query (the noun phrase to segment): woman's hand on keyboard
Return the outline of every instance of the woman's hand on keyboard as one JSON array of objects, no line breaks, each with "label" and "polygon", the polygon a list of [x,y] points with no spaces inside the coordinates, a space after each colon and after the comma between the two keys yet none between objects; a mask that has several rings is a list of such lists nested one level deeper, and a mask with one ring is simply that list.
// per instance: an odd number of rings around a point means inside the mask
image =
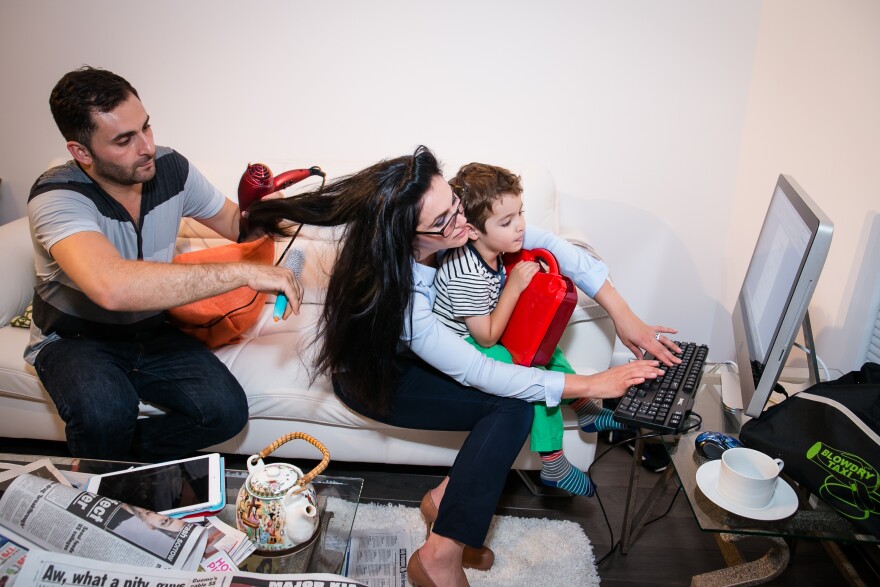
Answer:
[{"label": "woman's hand on keyboard", "polygon": [[657,325],[651,326],[643,323],[643,328],[641,328],[637,337],[633,339],[633,346],[627,345],[637,358],[645,358],[642,349],[668,366],[679,364],[681,360],[675,354],[681,354],[681,350],[672,339],[668,338],[665,334],[676,334],[677,330],[669,327]]},{"label": "woman's hand on keyboard", "polygon": [[617,366],[593,375],[566,375],[562,397],[566,399],[584,397],[600,399],[621,397],[631,386],[640,384],[647,379],[654,379],[663,374],[658,360],[635,360],[623,365]]},{"label": "woman's hand on keyboard", "polygon": [[670,366],[681,362],[673,353],[682,353],[673,341],[664,335],[678,333],[675,329],[663,326],[650,326],[640,319],[631,309],[610,282],[606,281],[593,298],[609,313],[614,323],[616,331],[621,341],[634,355],[638,359],[643,359],[645,350],[664,364]]},{"label": "woman's hand on keyboard", "polygon": [[665,334],[676,334],[677,330],[669,327],[657,325],[647,325],[631,311],[625,319],[615,320],[615,326],[619,337],[625,346],[631,350],[637,359],[641,359],[645,356],[643,351],[647,352],[667,366],[678,364],[682,361],[673,353],[681,354],[681,349]]}]

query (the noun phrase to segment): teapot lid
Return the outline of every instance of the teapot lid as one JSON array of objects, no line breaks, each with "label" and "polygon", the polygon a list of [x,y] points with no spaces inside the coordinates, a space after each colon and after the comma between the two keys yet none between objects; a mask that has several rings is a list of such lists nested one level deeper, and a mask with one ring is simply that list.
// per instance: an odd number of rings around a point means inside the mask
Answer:
[{"label": "teapot lid", "polygon": [[294,487],[301,476],[301,472],[294,467],[283,463],[265,465],[253,472],[247,482],[249,492],[256,497],[267,498],[281,497]]}]

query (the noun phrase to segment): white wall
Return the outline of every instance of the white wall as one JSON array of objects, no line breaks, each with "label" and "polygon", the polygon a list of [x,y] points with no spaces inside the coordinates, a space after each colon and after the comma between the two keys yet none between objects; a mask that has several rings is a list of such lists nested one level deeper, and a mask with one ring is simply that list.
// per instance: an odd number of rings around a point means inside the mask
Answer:
[{"label": "white wall", "polygon": [[[156,0],[147,4],[101,0],[70,2],[0,0],[0,222],[23,215],[28,188],[49,159],[66,154],[47,107],[48,92],[62,74],[84,63],[108,68],[128,78],[137,88],[152,117],[157,143],[175,147],[196,162],[222,160],[242,169],[247,161],[302,157],[303,165],[321,164],[323,158],[371,160],[407,153],[422,142],[448,161],[480,160],[513,166],[524,161],[546,165],[556,177],[565,222],[586,232],[611,264],[615,282],[639,314],[650,321],[679,327],[684,338],[710,342],[712,359],[730,359],[729,313],[750,251],[727,241],[735,237],[752,244],[778,171],[791,172],[818,201],[837,197],[841,210],[825,207],[850,239],[835,237],[835,265],[846,259],[842,285],[818,291],[820,340],[846,325],[840,309],[849,305],[870,226],[866,167],[858,171],[860,182],[841,193],[839,177],[856,168],[854,158],[869,156],[868,136],[877,136],[877,46],[868,29],[877,25],[876,9],[869,1],[828,3],[681,0],[672,2],[535,1],[300,1]],[[839,106],[831,90],[825,99],[799,94],[778,80],[774,70],[819,71],[818,87],[843,75],[839,62],[856,43],[875,43],[858,54],[857,69],[874,76],[868,95]],[[827,164],[823,146],[841,117],[866,122],[862,144],[839,141],[834,165]],[[767,121],[801,103],[806,123],[822,133],[769,132]],[[806,28],[813,27],[837,59],[822,60],[820,51],[797,53]],[[864,81],[854,74],[845,80],[861,90]],[[797,26],[789,26],[785,15],[797,15]]]},{"label": "white wall", "polygon": [[[721,300],[727,309],[733,306],[736,294],[734,285],[742,282],[750,252],[760,227],[760,212],[766,209],[769,190],[779,173],[791,174],[836,224],[831,250],[809,309],[819,354],[829,365],[845,371],[859,367],[864,358],[865,341],[880,298],[880,185],[877,171],[880,161],[880,4],[872,0],[851,0],[843,2],[776,0],[764,3],[739,164],[728,240],[724,255],[726,268]],[[793,352],[801,363],[802,353]]]}]

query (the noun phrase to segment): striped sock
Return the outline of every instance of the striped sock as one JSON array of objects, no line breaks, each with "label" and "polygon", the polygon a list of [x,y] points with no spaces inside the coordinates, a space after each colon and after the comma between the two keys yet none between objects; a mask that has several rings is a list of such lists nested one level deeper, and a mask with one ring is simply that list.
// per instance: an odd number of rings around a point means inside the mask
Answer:
[{"label": "striped sock", "polygon": [[613,419],[613,412],[605,408],[602,408],[598,401],[584,398],[573,401],[571,405],[577,414],[580,428],[585,432],[598,432],[612,430],[620,430],[625,429],[625,425],[619,423]]},{"label": "striped sock", "polygon": [[591,497],[595,494],[595,486],[589,477],[570,463],[561,450],[540,453],[542,462],[540,477],[542,483],[551,487],[558,487],[576,495]]}]

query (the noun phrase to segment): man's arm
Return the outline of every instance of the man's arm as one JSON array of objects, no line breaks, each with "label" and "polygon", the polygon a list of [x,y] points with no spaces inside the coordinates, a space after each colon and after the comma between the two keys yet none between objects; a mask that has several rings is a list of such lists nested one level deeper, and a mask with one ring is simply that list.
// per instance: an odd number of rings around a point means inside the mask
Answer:
[{"label": "man's arm", "polygon": [[138,311],[167,309],[230,291],[245,285],[255,290],[269,293],[284,292],[290,302],[283,318],[288,318],[291,311],[298,313],[302,291],[292,272],[286,268],[243,263],[221,263],[197,265],[133,261],[122,258],[116,249],[100,232],[79,232],[63,239],[52,246],[50,252],[62,269],[93,302],[106,309],[116,311]]},{"label": "man's arm", "polygon": [[[226,198],[223,208],[216,214],[212,217],[207,219],[194,219],[230,240],[235,241],[239,238],[240,231],[241,213],[240,206]],[[285,191],[277,191],[264,196],[259,200],[281,199],[285,197]]]},{"label": "man's arm", "polygon": [[195,219],[200,223],[216,232],[231,241],[237,241],[239,234],[240,213],[239,206],[227,198],[223,206],[219,212],[212,217],[207,219]]}]

